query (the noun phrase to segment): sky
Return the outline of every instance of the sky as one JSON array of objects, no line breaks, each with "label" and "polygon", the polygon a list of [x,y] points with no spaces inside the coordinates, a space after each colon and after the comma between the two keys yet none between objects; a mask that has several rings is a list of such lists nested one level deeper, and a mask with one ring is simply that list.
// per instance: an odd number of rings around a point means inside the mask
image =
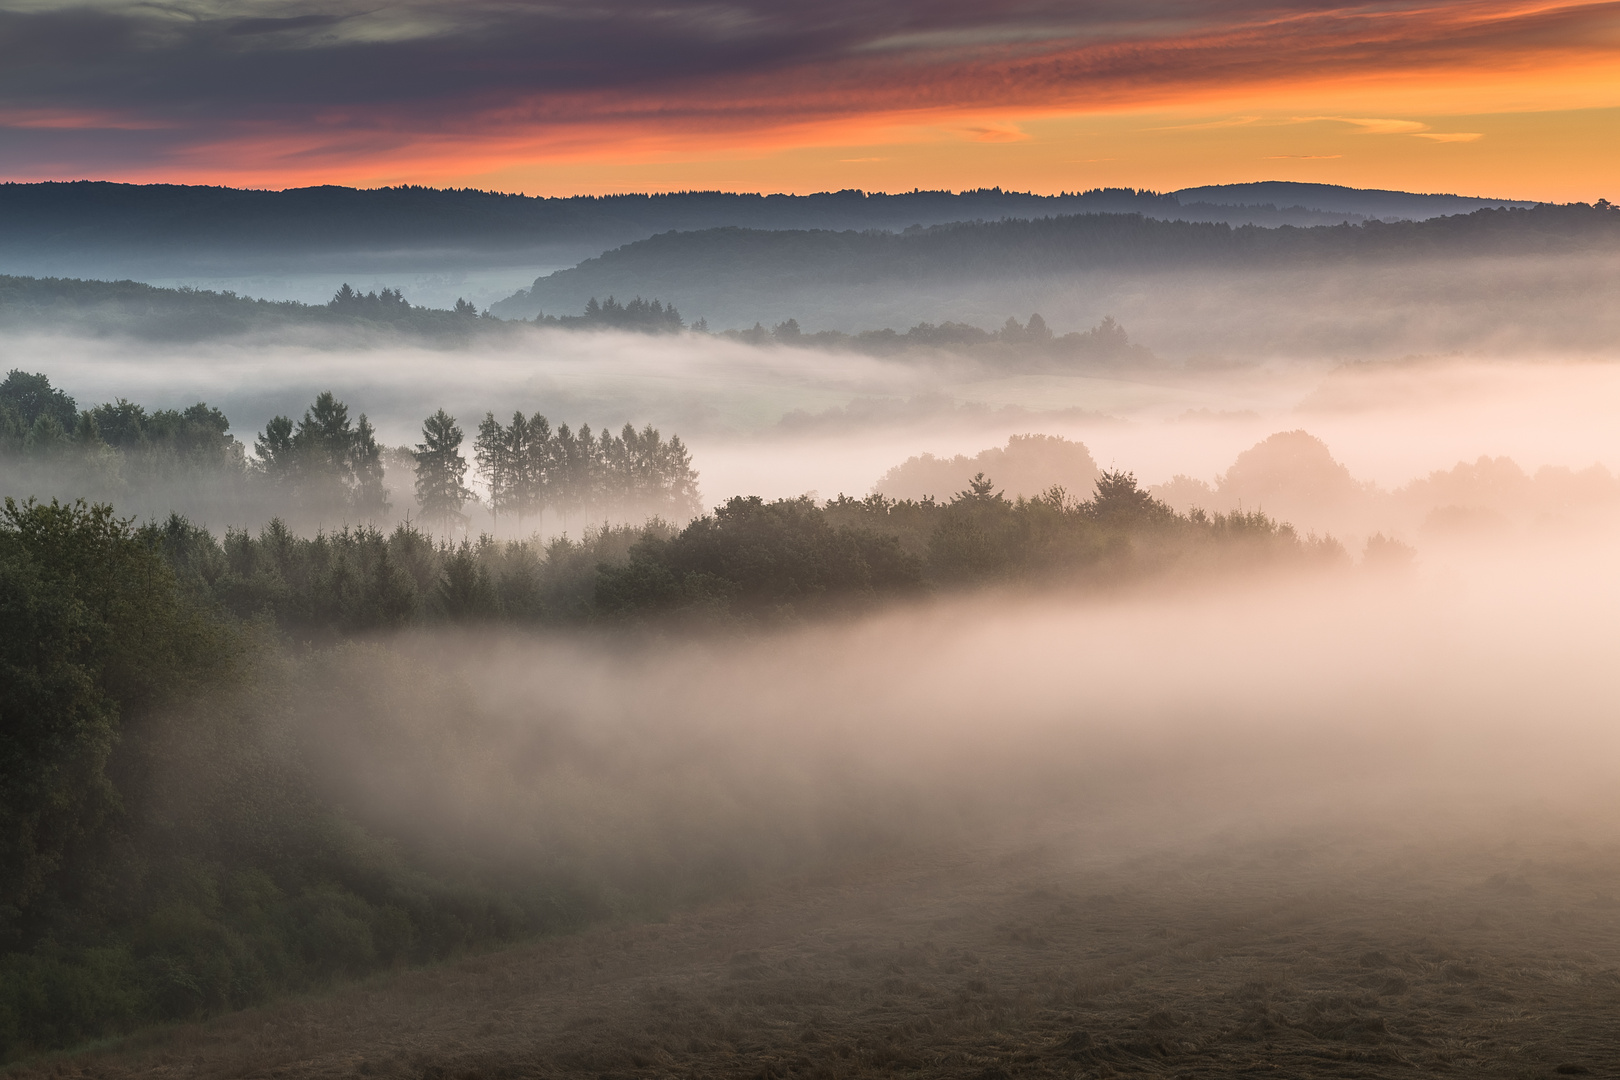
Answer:
[{"label": "sky", "polygon": [[311,184],[471,186],[540,195],[702,189],[785,191],[1004,188],[1050,193],[1113,185],[1168,190],[1201,184],[1283,179],[1562,202],[1620,195],[1620,2],[1204,0],[824,0],[815,4],[774,0],[235,0],[81,0],[0,0],[0,180],[100,179],[281,188]]}]

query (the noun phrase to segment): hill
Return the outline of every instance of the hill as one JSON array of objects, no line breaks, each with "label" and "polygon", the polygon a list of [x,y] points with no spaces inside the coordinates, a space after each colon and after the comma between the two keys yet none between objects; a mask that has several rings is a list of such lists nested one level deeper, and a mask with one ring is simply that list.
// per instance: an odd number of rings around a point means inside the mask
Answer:
[{"label": "hill", "polygon": [[480,320],[470,305],[451,311],[412,305],[396,290],[359,294],[345,287],[330,303],[319,305],[258,299],[207,290],[165,288],[139,282],[0,276],[0,330],[53,330],[91,336],[117,335],[159,340],[196,340],[251,332],[299,327],[419,335],[456,340],[500,325],[492,320]]},{"label": "hill", "polygon": [[1089,272],[1134,273],[1190,270],[1204,273],[1291,267],[1308,272],[1350,265],[1620,251],[1620,214],[1606,204],[1488,210],[1422,220],[1295,228],[1161,220],[1138,214],[1089,214],[948,224],[900,232],[725,228],[661,234],[537,279],[532,287],[491,307],[504,318],[532,317],[537,311],[576,310],[592,296],[659,295],[690,314],[724,319],[727,313],[769,310],[774,299],[813,295],[823,289],[985,280],[1034,279]]},{"label": "hill", "polygon": [[803,195],[694,192],[545,198],[467,189],[311,187],[279,191],[78,181],[0,185],[0,271],[38,275],[107,276],[159,277],[172,274],[218,275],[270,268],[304,268],[311,256],[345,256],[350,264],[444,266],[494,262],[567,264],[663,232],[732,226],[756,229],[894,230],[959,221],[1029,218],[1086,212],[1139,213],[1154,218],[1273,226],[1331,224],[1366,220],[1373,205],[1384,215],[1415,217],[1524,203],[1278,183],[1164,193],[1126,189],[1100,189],[1048,197],[993,188],[962,192],[928,191],[888,194],[850,190]]}]

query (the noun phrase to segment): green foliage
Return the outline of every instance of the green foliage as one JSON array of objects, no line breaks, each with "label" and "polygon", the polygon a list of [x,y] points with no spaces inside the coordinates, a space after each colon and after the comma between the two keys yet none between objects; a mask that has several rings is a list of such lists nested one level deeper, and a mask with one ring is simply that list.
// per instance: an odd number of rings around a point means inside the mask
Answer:
[{"label": "green foliage", "polygon": [[46,876],[57,867],[67,846],[99,821],[115,800],[103,772],[115,732],[116,704],[99,684],[94,656],[98,627],[92,614],[58,575],[49,574],[9,532],[0,533],[0,622],[7,630],[0,638],[0,784],[0,924],[12,922],[43,886]]},{"label": "green foliage", "polygon": [[741,616],[779,618],[918,591],[923,584],[919,561],[901,549],[898,539],[856,526],[831,524],[823,511],[806,498],[767,503],[758,497],[736,497],[670,539],[650,537],[631,549],[629,563],[623,567],[603,566],[598,574],[596,596],[599,609],[606,615],[645,614],[697,606]]},{"label": "green foliage", "polygon": [[474,495],[464,484],[468,464],[460,452],[463,434],[453,417],[440,408],[423,422],[423,441],[415,449],[416,474],[415,487],[417,500],[425,520],[437,523],[445,531],[466,520],[461,508]]},{"label": "green foliage", "polygon": [[77,411],[74,399],[58,389],[52,388],[48,378],[42,374],[29,374],[14,368],[0,384],[0,416],[9,427],[18,432],[26,432],[42,419],[53,420],[62,430],[72,430],[77,420]]},{"label": "green foliage", "polygon": [[[394,964],[429,960],[484,942],[575,924],[595,911],[592,895],[545,873],[510,882],[488,867],[440,874],[422,856],[350,820],[339,790],[324,785],[318,763],[322,735],[308,724],[322,707],[302,696],[316,660],[285,653],[250,622],[232,620],[219,603],[335,599],[305,615],[351,631],[404,622],[429,600],[446,619],[480,614],[494,562],[474,559],[468,546],[437,552],[417,534],[404,533],[392,545],[372,531],[304,542],[275,527],[253,544],[233,535],[224,545],[178,517],[137,530],[100,507],[7,503],[0,525],[0,849],[0,1060],[28,1050],[61,1046],[141,1023],[206,1014]],[[438,558],[422,587],[412,575],[425,554]],[[288,588],[283,572],[310,576],[301,592]]]},{"label": "green foliage", "polygon": [[591,599],[599,564],[624,562],[631,547],[644,538],[668,535],[664,525],[588,528],[579,540],[558,537],[541,546],[537,541],[437,541],[411,524],[403,524],[386,534],[370,526],[299,536],[277,518],[255,534],[229,529],[222,540],[178,517],[142,529],[142,538],[167,557],[184,589],[244,621],[264,620],[297,639],[314,640],[444,622],[498,619],[521,622],[578,623],[593,618]]},{"label": "green foliage", "polygon": [[553,625],[646,619],[687,610],[727,620],[768,621],[847,609],[935,588],[1060,577],[1107,581],[1182,565],[1204,565],[1264,546],[1266,559],[1287,561],[1329,551],[1330,542],[1305,541],[1261,514],[1179,516],[1145,492],[1127,472],[1104,472],[1091,499],[1079,502],[1057,487],[1036,498],[1009,499],[982,473],[948,501],[840,497],[819,506],[805,498],[774,501],[738,496],[677,532],[656,518],[647,525],[588,528],[580,538],[440,540],[407,523],[387,533],[366,525],[300,536],[278,518],[254,534],[232,528],[220,539],[176,516],[140,530],[143,542],[162,554],[184,590],[242,620],[265,620],[296,639],[313,640],[450,621],[512,621]]},{"label": "green foliage", "polygon": [[107,770],[119,731],[142,723],[154,710],[210,673],[229,669],[235,646],[230,632],[182,594],[168,560],[107,508],[7,501],[0,526],[0,706],[0,938],[14,931],[73,848],[91,836],[119,804]]},{"label": "green foliage", "polygon": [[380,449],[367,416],[361,413],[356,424],[350,424],[347,407],[329,391],[320,393],[295,427],[289,417],[274,416],[254,444],[263,476],[279,496],[315,513],[351,513],[363,519],[381,517],[389,509]]}]

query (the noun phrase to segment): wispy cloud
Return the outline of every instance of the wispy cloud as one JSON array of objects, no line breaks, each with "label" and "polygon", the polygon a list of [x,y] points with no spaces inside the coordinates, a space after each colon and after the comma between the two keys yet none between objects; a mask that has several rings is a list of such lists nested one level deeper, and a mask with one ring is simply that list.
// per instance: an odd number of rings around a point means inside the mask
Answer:
[{"label": "wispy cloud", "polygon": [[1028,140],[1030,136],[1016,125],[1004,124],[966,126],[958,130],[967,138],[979,142],[1016,142]]},{"label": "wispy cloud", "polygon": [[1401,119],[1375,119],[1339,117],[1321,117],[1313,119],[1330,120],[1351,125],[1357,128],[1360,134],[1373,135],[1402,135],[1415,134],[1427,131],[1429,125],[1417,121]]},{"label": "wispy cloud", "polygon": [[[1332,5],[1308,0],[1096,0],[841,0],[795,5],[773,0],[556,0],[542,4],[487,0],[189,0],[184,6],[117,0],[0,0],[0,173],[29,174],[49,162],[77,162],[84,172],[110,172],[135,160],[186,163],[211,153],[273,166],[294,156],[418,154],[610,153],[640,137],[736,139],[900,116],[966,116],[1196,103],[1214,94],[1283,94],[1293,85],[1342,79],[1368,84],[1516,66],[1553,70],[1570,57],[1609,56],[1620,24],[1620,3],[1396,0]],[[1434,132],[1414,120],[1330,117],[1370,135],[1417,135],[1438,142],[1472,141],[1478,134]],[[1020,126],[942,120],[935,127],[981,141],[1021,141]],[[8,122],[6,118],[49,115],[97,118],[121,137],[98,143],[73,123]],[[1251,126],[1259,116],[1246,112],[1174,130]]]}]

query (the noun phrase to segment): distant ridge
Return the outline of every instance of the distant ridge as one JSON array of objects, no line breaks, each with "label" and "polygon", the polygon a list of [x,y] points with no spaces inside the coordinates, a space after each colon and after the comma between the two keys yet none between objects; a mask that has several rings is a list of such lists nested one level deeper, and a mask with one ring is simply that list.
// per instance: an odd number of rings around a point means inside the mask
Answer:
[{"label": "distant ridge", "polygon": [[1422,194],[1380,189],[1358,189],[1336,185],[1279,181],[1189,187],[1173,193],[1182,205],[1251,206],[1269,205],[1359,216],[1364,219],[1395,220],[1424,220],[1434,217],[1469,213],[1484,208],[1528,208],[1537,204],[1530,202],[1439,194]]},{"label": "distant ridge", "polygon": [[349,268],[358,254],[379,265],[524,264],[543,251],[550,265],[565,265],[663,232],[728,227],[763,229],[899,230],[964,221],[991,221],[1086,213],[1137,213],[1155,219],[1265,226],[1356,223],[1373,217],[1419,219],[1491,206],[1528,206],[1519,202],[1276,182],[1214,186],[1167,193],[1128,189],[1100,189],[1048,197],[993,188],[959,192],[866,193],[856,189],[799,196],[696,192],[543,198],[466,189],[313,187],[271,191],[218,187],[79,182],[0,184],[0,272],[148,278],[179,274],[209,275],[275,266],[306,269],[327,255]]},{"label": "distant ridge", "polygon": [[1610,208],[1578,205],[1476,210],[1471,214],[1321,227],[1269,229],[1220,223],[1157,220],[1136,214],[1087,214],[940,225],[896,234],[852,231],[719,229],[661,234],[539,278],[528,288],[490,307],[500,318],[531,318],[539,311],[577,310],[590,296],[661,296],[691,314],[726,319],[736,312],[767,310],[769,298],[809,295],[823,289],[857,286],[877,292],[919,282],[1045,278],[1090,271],[1217,270],[1286,266],[1312,272],[1353,261],[1364,263],[1620,250],[1620,213]]}]

